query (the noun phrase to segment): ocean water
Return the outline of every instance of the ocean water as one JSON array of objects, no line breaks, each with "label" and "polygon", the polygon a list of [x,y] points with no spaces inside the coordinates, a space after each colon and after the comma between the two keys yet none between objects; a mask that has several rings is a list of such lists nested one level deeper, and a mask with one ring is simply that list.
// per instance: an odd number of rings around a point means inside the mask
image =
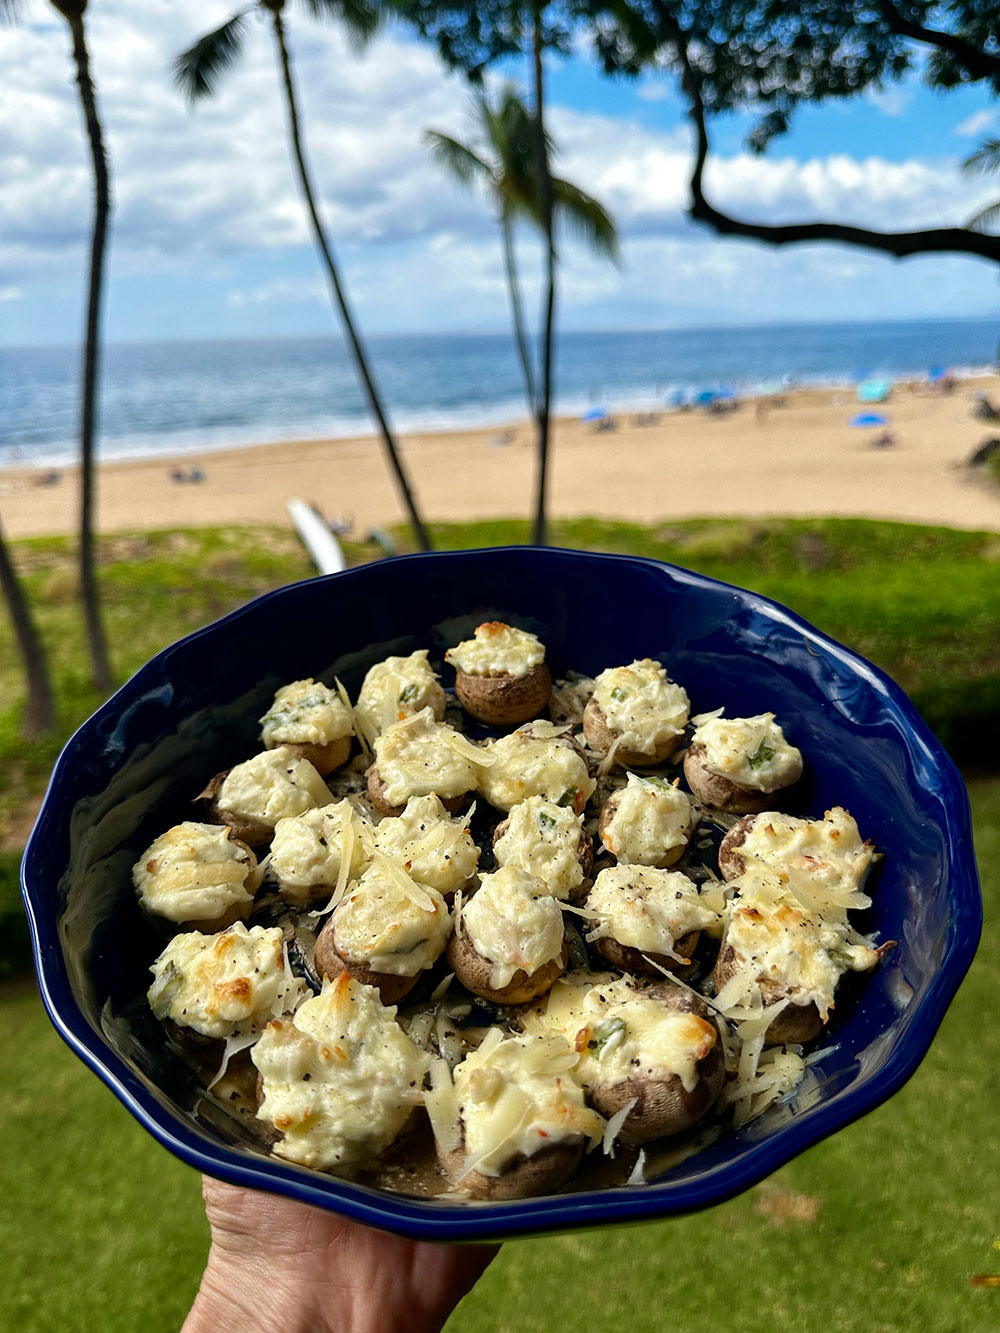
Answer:
[{"label": "ocean water", "polygon": [[[958,374],[973,374],[995,365],[1000,320],[937,320],[901,323],[813,324],[647,332],[565,333],[559,338],[556,371],[557,412],[571,415],[599,405],[612,411],[661,408],[673,393],[725,387],[747,395],[789,380],[804,384],[848,384],[860,378],[922,376],[935,367],[949,366]],[[99,419],[99,456],[106,459],[163,455],[287,439],[355,436],[373,431],[346,349],[337,338],[113,344],[105,349]],[[526,412],[517,364],[508,335],[372,336],[368,349],[390,418],[399,432],[498,424],[523,418]],[[0,349],[0,466],[64,464],[75,459],[79,358],[77,348]]]}]

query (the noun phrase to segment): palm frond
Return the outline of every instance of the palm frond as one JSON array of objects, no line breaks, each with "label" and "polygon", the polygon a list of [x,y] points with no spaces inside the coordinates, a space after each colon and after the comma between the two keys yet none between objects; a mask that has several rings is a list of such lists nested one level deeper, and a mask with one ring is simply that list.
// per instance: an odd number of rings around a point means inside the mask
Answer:
[{"label": "palm frond", "polygon": [[471,185],[479,181],[493,180],[493,172],[489,164],[480,157],[467,145],[443,133],[433,130],[426,130],[423,136],[423,141],[430,149],[434,159],[462,184]]},{"label": "palm frond", "polygon": [[969,219],[965,225],[969,230],[991,234],[995,226],[1000,225],[1000,201],[980,210]]},{"label": "palm frond", "polygon": [[384,10],[378,0],[304,0],[306,7],[313,17],[320,20],[332,20],[341,26],[353,50],[361,51],[375,34],[383,22]]},{"label": "palm frond", "polygon": [[213,95],[223,72],[232,66],[242,51],[247,29],[245,11],[239,11],[217,29],[205,35],[176,57],[172,66],[174,84],[190,102]]},{"label": "palm frond", "polygon": [[962,164],[963,172],[969,176],[976,176],[994,173],[1000,171],[1000,139],[993,138],[987,140],[974,152],[965,158]]},{"label": "palm frond", "polygon": [[559,178],[552,178],[553,203],[561,223],[565,225],[593,250],[617,264],[619,260],[617,229],[611,216],[600,202],[570,182]]}]

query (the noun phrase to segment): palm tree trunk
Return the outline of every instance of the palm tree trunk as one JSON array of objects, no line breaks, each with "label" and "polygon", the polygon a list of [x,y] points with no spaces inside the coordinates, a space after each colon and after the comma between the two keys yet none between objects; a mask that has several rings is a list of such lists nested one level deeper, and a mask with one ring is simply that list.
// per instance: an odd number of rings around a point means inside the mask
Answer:
[{"label": "palm tree trunk", "polygon": [[547,489],[550,430],[550,413],[553,373],[553,337],[555,298],[555,255],[553,231],[553,191],[546,146],[544,122],[544,77],[542,53],[542,12],[545,0],[536,0],[533,30],[533,55],[535,112],[543,223],[546,245],[546,298],[542,353],[542,389],[537,412],[538,434],[538,462],[533,540],[535,545],[545,545],[547,538]]},{"label": "palm tree trunk", "polygon": [[503,235],[505,268],[510,300],[515,340],[522,371],[529,411],[533,418],[537,418],[538,407],[531,355],[525,330],[513,240],[512,220],[508,212],[504,211],[501,217]]},{"label": "palm tree trunk", "polygon": [[419,548],[424,551],[432,549],[429,535],[419,513],[400,458],[397,445],[389,426],[370,372],[366,356],[352,318],[333,255],[318,212],[302,145],[297,103],[281,14],[276,8],[272,13],[275,37],[280,56],[288,112],[291,143],[316,242],[326,266],[333,295],[338,306],[370,408],[377,421],[410,521]]},{"label": "palm tree trunk", "polygon": [[54,729],[56,722],[54,698],[44,648],[31,617],[26,598],[13,566],[3,534],[0,529],[0,588],[10,614],[26,680],[27,700],[21,726],[22,736],[32,738]]},{"label": "palm tree trunk", "polygon": [[81,484],[79,550],[79,572],[86,636],[94,685],[100,691],[107,692],[113,683],[106,639],[101,619],[99,593],[96,579],[93,522],[95,493],[94,474],[94,443],[100,344],[100,314],[103,286],[104,261],[110,205],[110,178],[85,36],[82,5],[57,5],[70,27],[80,100],[91,152],[95,187],[95,208],[92,232],[83,374],[83,393],[81,423]]}]

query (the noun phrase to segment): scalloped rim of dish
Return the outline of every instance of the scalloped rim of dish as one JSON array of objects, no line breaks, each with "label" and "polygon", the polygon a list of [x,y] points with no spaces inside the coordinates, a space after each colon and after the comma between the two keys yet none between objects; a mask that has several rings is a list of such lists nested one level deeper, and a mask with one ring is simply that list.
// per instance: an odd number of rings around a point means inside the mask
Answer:
[{"label": "scalloped rim of dish", "polygon": [[[955,848],[972,845],[971,813],[966,789],[957,769],[900,688],[876,666],[830,638],[788,608],[757,593],[653,559],[549,547],[511,546],[397,556],[377,563],[402,567],[423,561],[518,554],[559,554],[651,568],[675,581],[707,589],[731,591],[756,612],[784,622],[874,686],[905,731],[908,742],[918,744],[941,778],[937,791],[953,835],[948,844],[948,868],[954,917],[939,975],[907,1017],[904,1039],[893,1045],[880,1069],[778,1128],[742,1154],[679,1182],[664,1178],[645,1184],[493,1203],[413,1198],[364,1186],[264,1155],[206,1143],[158,1100],[87,1020],[70,986],[48,922],[39,922],[30,885],[32,864],[65,771],[97,722],[141,696],[146,679],[163,656],[216,632],[300,583],[270,591],[162,650],[125,683],[72,735],[56,761],[36,825],[27,843],[20,875],[42,1000],[52,1022],[67,1044],[102,1080],[152,1136],[190,1166],[232,1184],[265,1190],[311,1205],[337,1211],[358,1222],[422,1240],[483,1241],[684,1214],[720,1203],[755,1185],[811,1145],[871,1111],[900,1089],[918,1068],[975,955],[982,928],[982,903],[974,862],[960,857]],[[365,566],[300,582],[329,582],[355,577]]]}]

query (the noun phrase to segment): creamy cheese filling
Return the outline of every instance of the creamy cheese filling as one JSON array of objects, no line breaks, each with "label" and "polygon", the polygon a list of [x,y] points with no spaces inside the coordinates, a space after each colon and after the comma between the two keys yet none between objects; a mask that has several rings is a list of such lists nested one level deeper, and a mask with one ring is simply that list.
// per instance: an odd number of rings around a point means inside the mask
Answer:
[{"label": "creamy cheese filling", "polygon": [[778,878],[749,874],[731,882],[740,895],[731,902],[721,949],[732,948],[736,953],[737,973],[719,992],[718,1001],[724,1011],[747,1001],[758,991],[766,1004],[786,997],[796,1006],[815,1005],[824,1021],[834,1004],[834,991],[841,976],[848,970],[865,971],[875,967],[879,957],[870,940],[858,934],[844,921],[827,920],[801,909]]},{"label": "creamy cheese filling", "polygon": [[589,1138],[593,1144],[599,1141],[604,1123],[601,1117],[584,1103],[583,1090],[572,1073],[579,1057],[561,1037],[515,1036],[505,1037],[493,1027],[477,1050],[469,1054],[454,1070],[454,1085],[464,1136],[467,1172],[475,1171],[495,1178],[515,1159],[530,1157],[545,1148]]},{"label": "creamy cheese filling", "polygon": [[723,716],[719,713],[702,715],[694,719],[696,726],[691,743],[704,746],[704,763],[712,771],[743,787],[767,793],[787,786],[796,781],[802,773],[802,755],[798,749],[788,744],[772,713],[746,718],[727,719]]},{"label": "creamy cheese filling", "polygon": [[493,874],[482,875],[480,888],[462,909],[461,924],[477,953],[492,965],[490,987],[495,990],[505,987],[519,969],[531,975],[545,964],[560,957],[564,942],[564,924],[560,904],[549,893],[541,881],[511,866],[505,866]]},{"label": "creamy cheese filling", "polygon": [[370,745],[393,723],[415,714],[429,707],[437,721],[444,717],[446,701],[444,692],[428,660],[428,649],[419,649],[407,656],[391,656],[371,667],[365,676],[354,710],[357,723]]},{"label": "creamy cheese filling", "polygon": [[645,778],[629,773],[626,786],[616,798],[613,817],[606,824],[601,834],[605,847],[622,863],[654,866],[661,865],[670,852],[686,845],[691,833],[692,815],[690,799],[677,785],[660,778]]},{"label": "creamy cheese filling", "polygon": [[683,687],[671,681],[665,669],[659,662],[647,658],[635,661],[629,665],[607,669],[596,677],[593,697],[604,716],[610,730],[616,733],[621,746],[651,755],[662,750],[669,742],[681,736],[688,721],[689,699]]},{"label": "creamy cheese filling", "polygon": [[542,796],[529,797],[512,808],[508,818],[508,827],[494,844],[494,854],[498,866],[511,866],[542,881],[553,897],[566,901],[582,883],[584,876],[579,854],[583,832],[583,819],[569,806],[560,806]]},{"label": "creamy cheese filling", "polygon": [[257,1117],[274,1125],[283,1135],[274,1153],[303,1165],[348,1176],[375,1160],[396,1139],[422,1095],[421,1088],[431,1059],[399,1028],[395,1008],[383,1006],[375,989],[358,983],[344,973],[335,981],[325,983],[321,994],[302,1003],[293,1020],[270,1023],[250,1055],[263,1080],[263,1100]]},{"label": "creamy cheese filling", "polygon": [[477,871],[479,851],[468,828],[469,816],[450,818],[436,794],[410,797],[402,814],[395,818],[384,819],[376,828],[374,840],[378,850],[401,865],[411,878],[446,895],[469,883]]},{"label": "creamy cheese filling", "polygon": [[234,907],[251,903],[261,881],[256,858],[246,846],[235,843],[229,827],[185,821],[169,830],[154,841],[133,868],[133,882],[142,904],[147,910],[175,922],[214,921]]},{"label": "creamy cheese filling", "polygon": [[468,675],[485,676],[506,675],[521,678],[545,660],[545,648],[535,635],[498,621],[483,623],[475,629],[473,638],[460,643],[446,652],[445,661]]},{"label": "creamy cheese filling", "polygon": [[544,721],[534,721],[490,743],[485,750],[492,763],[479,774],[479,790],[489,803],[499,810],[510,811],[517,804],[531,796],[538,796],[581,813],[597,785],[589,774],[585,761],[569,739],[566,728]]},{"label": "creamy cheese filling", "polygon": [[451,727],[436,721],[431,709],[427,709],[389,726],[375,742],[377,771],[385,786],[385,800],[392,805],[404,805],[412,797],[434,793],[441,797],[454,798],[474,789],[477,784],[480,763],[488,762],[488,755]]},{"label": "creamy cheese filling", "polygon": [[696,885],[684,873],[636,865],[619,865],[604,870],[597,876],[586,902],[587,909],[598,914],[599,920],[588,934],[588,939],[613,938],[623,945],[647,953],[664,954],[677,958],[673,945],[691,931],[718,928],[719,915],[705,904]]},{"label": "creamy cheese filling", "polygon": [[260,720],[262,725],[262,741],[267,748],[293,744],[310,744],[323,746],[353,734],[353,718],[351,710],[337,691],[309,678],[286,685],[277,691],[272,705]]},{"label": "creamy cheese filling", "polygon": [[313,765],[283,746],[261,753],[231,769],[223,782],[216,799],[221,809],[234,815],[255,819],[273,827],[280,818],[298,815],[309,809],[328,804],[331,793]]},{"label": "creamy cheese filling", "polygon": [[826,811],[823,820],[808,820],[776,812],[768,812],[755,817],[742,843],[736,850],[747,866],[755,862],[767,870],[787,874],[789,889],[806,910],[823,912],[857,910],[870,906],[871,899],[860,891],[874,855],[872,843],[862,840],[855,820],[840,806]]},{"label": "creamy cheese filling", "polygon": [[175,936],[152,965],[154,980],[146,995],[154,1015],[213,1038],[223,1039],[261,1029],[271,1019],[293,1010],[307,991],[306,983],[292,976],[285,966],[282,948],[282,931],[278,928],[248,927],[240,922],[213,936],[195,932]]},{"label": "creamy cheese filling", "polygon": [[352,879],[361,873],[374,852],[374,831],[372,825],[348,800],[344,799],[277,822],[271,848],[270,871],[277,879],[281,896],[293,904],[302,906],[328,895],[340,879],[345,846],[347,850],[347,875]]},{"label": "creamy cheese filling", "polygon": [[417,883],[387,857],[377,852],[373,863],[336,907],[332,919],[336,949],[346,960],[365,965],[375,972],[411,977],[432,965],[444,950],[451,928],[451,918],[447,903],[437,890]]},{"label": "creamy cheese filling", "polygon": [[698,1063],[712,1051],[719,1036],[714,1024],[693,1014],[671,1010],[624,978],[593,983],[564,979],[556,982],[545,1003],[527,1023],[531,1031],[554,1031],[562,1035],[581,1056],[575,1072],[584,1087],[614,1086],[633,1078],[665,1079],[675,1075],[689,1093],[698,1081]]}]

